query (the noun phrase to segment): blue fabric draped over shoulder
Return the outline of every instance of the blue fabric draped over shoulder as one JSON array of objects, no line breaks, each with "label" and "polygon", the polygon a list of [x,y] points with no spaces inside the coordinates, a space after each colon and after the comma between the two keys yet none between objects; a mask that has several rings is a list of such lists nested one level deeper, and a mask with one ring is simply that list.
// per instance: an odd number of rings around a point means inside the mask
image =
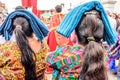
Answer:
[{"label": "blue fabric draped over shoulder", "polygon": [[35,34],[40,41],[45,37],[46,37],[49,31],[48,28],[44,25],[45,24],[41,22],[40,19],[31,12],[27,10],[17,10],[13,12],[8,15],[4,22],[1,26],[0,29],[0,35],[3,35],[5,39],[6,40],[10,40],[11,37],[13,32],[13,27],[12,23],[13,19],[17,16],[22,16],[29,20],[29,22]]},{"label": "blue fabric draped over shoulder", "polygon": [[92,10],[93,8],[98,11],[100,12],[101,16],[104,26],[105,30],[104,28],[104,40],[108,42],[109,45],[114,44],[116,42],[117,38],[117,32],[114,30],[112,28],[108,19],[108,17],[102,5],[99,1],[91,1],[86,3],[85,3],[78,6],[71,10],[65,17],[60,24],[57,29],[57,32],[66,37],[69,37],[70,35],[77,26],[78,24],[85,12]]}]

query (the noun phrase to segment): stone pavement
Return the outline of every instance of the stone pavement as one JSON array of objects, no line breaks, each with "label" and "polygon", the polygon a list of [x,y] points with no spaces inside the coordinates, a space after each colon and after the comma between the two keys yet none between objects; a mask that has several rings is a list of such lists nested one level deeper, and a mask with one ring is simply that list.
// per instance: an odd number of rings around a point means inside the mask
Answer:
[{"label": "stone pavement", "polygon": [[117,80],[117,75],[114,74],[110,71],[108,71],[108,80]]},{"label": "stone pavement", "polygon": [[[108,80],[117,80],[117,75],[114,74],[110,71],[108,71]],[[47,74],[47,80],[52,80],[51,77],[52,79],[52,75],[51,74]]]}]

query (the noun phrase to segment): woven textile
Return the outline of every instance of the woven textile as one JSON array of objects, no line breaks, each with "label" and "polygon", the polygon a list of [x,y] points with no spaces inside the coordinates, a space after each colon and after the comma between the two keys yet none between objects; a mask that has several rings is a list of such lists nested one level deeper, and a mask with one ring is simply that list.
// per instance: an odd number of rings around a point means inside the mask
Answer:
[{"label": "woven textile", "polygon": [[110,45],[114,43],[115,43],[115,42],[117,38],[117,33],[113,30],[111,26],[107,15],[102,5],[99,1],[91,1],[80,5],[76,7],[67,14],[60,24],[57,29],[57,32],[66,37],[69,37],[74,30],[77,26],[78,24],[81,20],[85,12],[89,11],[94,9],[100,12],[101,15],[100,15],[104,25],[104,40],[108,42],[109,45],[110,43]]},{"label": "woven textile", "polygon": [[13,32],[13,27],[12,23],[13,19],[17,16],[22,16],[29,20],[29,22],[35,34],[39,40],[41,40],[45,37],[46,37],[49,31],[47,27],[40,21],[40,19],[31,12],[27,10],[17,10],[8,15],[3,24],[1,25],[0,30],[0,35],[3,35],[5,38],[5,40],[10,40],[11,37]]},{"label": "woven textile", "polygon": [[56,51],[49,54],[46,59],[47,63],[47,65],[54,69],[53,74],[52,72],[53,78],[53,80],[62,80],[66,79],[64,80],[69,79],[69,80],[72,79],[77,79],[80,72],[81,67],[81,63],[83,60],[82,55],[83,51],[83,47],[81,46],[75,46],[71,47],[73,46],[68,46],[62,47],[58,46],[60,47],[57,47]]}]

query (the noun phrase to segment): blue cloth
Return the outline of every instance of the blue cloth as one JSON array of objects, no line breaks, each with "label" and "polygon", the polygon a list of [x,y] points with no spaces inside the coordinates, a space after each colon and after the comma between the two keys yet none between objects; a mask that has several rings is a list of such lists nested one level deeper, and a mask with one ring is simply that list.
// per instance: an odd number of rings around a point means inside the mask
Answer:
[{"label": "blue cloth", "polygon": [[102,5],[99,1],[91,1],[80,5],[76,7],[67,14],[60,24],[57,29],[57,32],[66,37],[69,37],[70,35],[77,26],[78,24],[85,12],[92,10],[93,8],[98,11],[100,12],[101,16],[104,26],[105,30],[104,28],[104,40],[108,42],[109,45],[115,43],[117,38],[117,32],[113,31],[111,27],[110,23],[108,19],[108,17]]},{"label": "blue cloth", "polygon": [[114,72],[117,72],[118,71],[118,67],[114,64],[116,64],[115,61],[116,60],[111,60],[109,64],[109,69]]},{"label": "blue cloth", "polygon": [[17,10],[9,14],[2,25],[1,24],[0,31],[0,35],[3,35],[5,38],[5,40],[10,40],[11,37],[13,32],[13,27],[12,23],[13,19],[17,16],[22,16],[28,19],[33,30],[35,34],[38,38],[40,41],[46,36],[47,36],[47,35],[49,31],[47,27],[40,21],[40,19],[31,12],[27,10]]}]

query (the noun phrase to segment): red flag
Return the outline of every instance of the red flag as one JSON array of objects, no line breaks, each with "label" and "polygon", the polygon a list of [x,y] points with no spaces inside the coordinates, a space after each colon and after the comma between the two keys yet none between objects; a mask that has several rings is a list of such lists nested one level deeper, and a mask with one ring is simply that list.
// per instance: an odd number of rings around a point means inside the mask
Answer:
[{"label": "red flag", "polygon": [[31,0],[31,3],[32,7],[36,7],[37,9],[37,0]]},{"label": "red flag", "polygon": [[37,0],[22,0],[22,6],[27,7],[31,7],[32,8],[32,12],[37,15]]},{"label": "red flag", "polygon": [[31,0],[22,0],[22,6],[27,7],[31,7]]}]

